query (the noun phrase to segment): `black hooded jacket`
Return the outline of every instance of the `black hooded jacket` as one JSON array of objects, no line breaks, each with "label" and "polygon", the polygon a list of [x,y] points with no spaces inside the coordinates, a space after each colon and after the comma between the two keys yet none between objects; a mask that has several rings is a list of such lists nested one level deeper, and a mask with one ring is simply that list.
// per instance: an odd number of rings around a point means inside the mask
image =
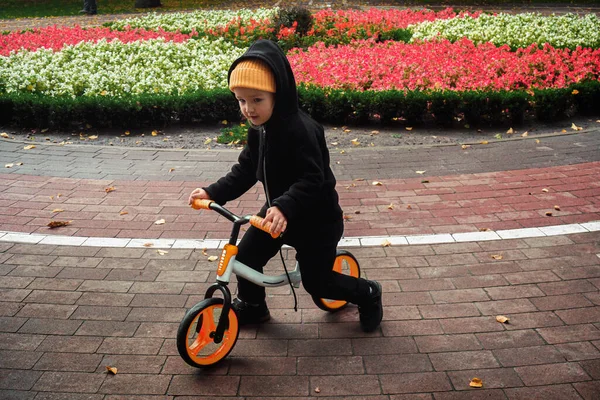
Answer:
[{"label": "black hooded jacket", "polygon": [[[305,235],[325,240],[334,235],[334,231],[338,231],[342,220],[342,212],[335,186],[336,182],[329,164],[330,160],[325,140],[323,127],[299,109],[296,85],[290,64],[282,50],[273,42],[266,40],[258,40],[244,54],[233,63],[229,71],[228,80],[237,63],[246,59],[259,59],[266,63],[274,73],[276,82],[275,106],[271,118],[261,127],[248,129],[248,143],[239,155],[238,163],[233,166],[230,172],[215,183],[205,188],[211,199],[221,204],[239,197],[253,186],[258,180],[262,183],[271,206],[277,206],[289,221],[284,237],[293,242]],[[265,204],[261,212],[263,216],[269,204]]]}]

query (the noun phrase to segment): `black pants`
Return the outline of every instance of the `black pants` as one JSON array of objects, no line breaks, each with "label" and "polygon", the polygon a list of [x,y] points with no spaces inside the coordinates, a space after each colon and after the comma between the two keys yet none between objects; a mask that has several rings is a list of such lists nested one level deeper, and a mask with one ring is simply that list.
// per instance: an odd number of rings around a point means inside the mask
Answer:
[{"label": "black pants", "polygon": [[[257,271],[263,273],[263,268],[270,259],[277,254],[283,244],[288,244],[296,249],[296,258],[300,265],[303,286],[309,294],[317,297],[335,300],[344,300],[358,305],[368,297],[370,287],[365,279],[352,277],[332,271],[336,254],[336,246],[343,232],[343,221],[335,227],[336,232],[334,240],[323,241],[313,236],[313,240],[302,240],[302,243],[287,243],[283,238],[273,239],[269,234],[250,226],[239,244],[239,251],[236,259]],[[254,284],[238,276],[238,298],[251,303],[261,303],[265,301],[266,294],[265,288]]]}]

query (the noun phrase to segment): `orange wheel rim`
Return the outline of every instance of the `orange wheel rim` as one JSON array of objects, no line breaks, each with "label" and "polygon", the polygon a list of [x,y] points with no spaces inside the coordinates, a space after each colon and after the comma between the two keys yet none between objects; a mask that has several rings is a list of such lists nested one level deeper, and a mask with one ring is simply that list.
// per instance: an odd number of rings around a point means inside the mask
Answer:
[{"label": "orange wheel rim", "polygon": [[[349,268],[348,275],[357,278],[359,277],[359,271],[358,266],[356,262],[353,258],[346,255],[342,255],[336,257],[333,268],[333,272],[343,273],[344,260]],[[321,299],[323,304],[330,309],[338,309],[346,305],[348,301],[340,300],[335,300]]]},{"label": "orange wheel rim", "polygon": [[[214,314],[217,310],[222,311],[224,305],[220,304],[213,304],[200,312],[192,322],[189,327],[187,333],[187,351],[190,358],[199,365],[212,365],[219,361],[227,355],[235,343],[238,330],[238,321],[234,311],[230,308],[229,315],[229,326],[224,332],[222,341],[218,344],[210,337],[211,333],[216,331],[219,315]],[[201,325],[196,337],[196,328],[200,322]]]}]

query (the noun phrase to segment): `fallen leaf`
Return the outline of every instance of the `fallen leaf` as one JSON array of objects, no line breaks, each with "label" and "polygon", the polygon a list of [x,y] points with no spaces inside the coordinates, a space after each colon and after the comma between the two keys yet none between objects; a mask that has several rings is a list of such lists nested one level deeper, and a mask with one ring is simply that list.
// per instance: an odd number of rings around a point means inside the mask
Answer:
[{"label": "fallen leaf", "polygon": [[64,210],[62,209],[57,208],[57,209],[52,210],[52,213],[57,213],[64,212]]},{"label": "fallen leaf", "polygon": [[391,203],[387,206],[387,209],[392,210],[394,209],[394,205],[395,204]]},{"label": "fallen leaf", "polygon": [[489,231],[489,228],[479,228],[479,231],[486,232],[484,231]]},{"label": "fallen leaf", "polygon": [[157,249],[157,253],[162,256],[163,255],[167,254],[168,252],[168,251]]},{"label": "fallen leaf", "polygon": [[348,215],[343,215],[343,219],[346,220],[350,220],[352,217]]},{"label": "fallen leaf", "polygon": [[505,316],[501,315],[497,315],[499,316],[496,316],[496,320],[501,323],[507,323],[509,322],[509,318]]},{"label": "fallen leaf", "polygon": [[151,132],[152,137],[153,136],[157,136],[158,134],[158,132],[154,130]]},{"label": "fallen leaf", "polygon": [[175,171],[175,168],[170,168],[169,171],[170,174],[172,172]]},{"label": "fallen leaf", "polygon": [[37,147],[34,145],[26,145],[28,146],[24,146],[24,150],[29,150]]},{"label": "fallen leaf", "polygon": [[365,181],[365,178],[355,178],[354,181]]},{"label": "fallen leaf", "polygon": [[15,165],[12,163],[8,163],[10,164],[5,164],[5,168],[11,168]]},{"label": "fallen leaf", "polygon": [[412,209],[412,206],[409,204],[408,203],[406,208],[408,209]]},{"label": "fallen leaf", "polygon": [[380,132],[376,130],[375,130],[371,132],[370,135],[378,135]]},{"label": "fallen leaf", "polygon": [[355,210],[354,212],[355,214],[359,214],[362,212],[359,210]]},{"label": "fallen leaf", "polygon": [[464,144],[460,147],[464,150],[467,149],[471,147],[472,146]]},{"label": "fallen leaf", "polygon": [[480,144],[485,145],[486,145],[490,142],[486,141],[481,141]]},{"label": "fallen leaf", "polygon": [[160,219],[154,222],[155,225],[160,225],[165,224],[166,221],[164,219]]},{"label": "fallen leaf", "polygon": [[422,184],[429,183],[431,182],[428,180],[422,180],[421,182]]},{"label": "fallen leaf", "polygon": [[2,132],[1,134],[0,132],[0,136],[4,138],[9,138],[9,136],[6,132]]},{"label": "fallen leaf", "polygon": [[343,131],[344,133],[348,133],[352,131],[349,129],[344,129]]},{"label": "fallen leaf", "polygon": [[153,247],[153,243],[149,242],[145,243],[142,245],[145,247]]},{"label": "fallen leaf", "polygon": [[212,139],[211,138],[207,138],[204,143],[204,145],[207,145],[211,143],[212,141]]},{"label": "fallen leaf", "polygon": [[494,138],[500,140],[498,139],[502,139],[502,135],[499,133],[495,135]]},{"label": "fallen leaf", "polygon": [[374,186],[381,186],[383,185],[382,182],[377,181],[373,181],[372,184]]},{"label": "fallen leaf", "polygon": [[111,186],[112,187],[105,188],[105,192],[108,193],[112,192],[112,191],[116,190],[115,187]]},{"label": "fallen leaf", "polygon": [[550,191],[548,190],[550,189],[544,188],[543,187],[542,192],[546,193]]},{"label": "fallen leaf", "polygon": [[568,132],[564,129],[560,131],[562,132],[560,133],[564,133]]},{"label": "fallen leaf", "polygon": [[427,171],[425,170],[421,171],[414,171],[418,174],[423,174]]},{"label": "fallen leaf", "polygon": [[113,374],[114,375],[116,375],[118,370],[116,367],[114,367],[106,366],[107,371]]},{"label": "fallen leaf", "polygon": [[554,210],[560,211],[560,206],[559,205],[555,205],[554,208]]},{"label": "fallen leaf", "polygon": [[208,249],[204,248],[202,250],[202,255],[204,256],[208,256],[207,250]]},{"label": "fallen leaf", "polygon": [[552,216],[553,214],[553,213],[549,211],[544,214],[547,216]]},{"label": "fallen leaf", "polygon": [[541,141],[539,139],[535,139],[536,144],[539,144]]},{"label": "fallen leaf", "polygon": [[582,127],[576,126],[573,122],[571,128],[574,130],[579,131],[583,129]]},{"label": "fallen leaf", "polygon": [[496,260],[500,260],[504,258],[503,257],[502,255],[494,254],[496,255],[491,255],[491,259],[492,258]]},{"label": "fallen leaf", "polygon": [[360,145],[360,143],[356,137],[355,139],[351,140],[352,145],[356,146]]},{"label": "fallen leaf", "polygon": [[475,377],[471,379],[469,386],[472,387],[477,388],[481,388],[483,385],[482,380],[479,378]]},{"label": "fallen leaf", "polygon": [[125,131],[124,134],[125,136],[129,136],[130,135],[130,131]]},{"label": "fallen leaf", "polygon": [[124,215],[128,214],[128,211],[122,211],[121,210],[120,215]]},{"label": "fallen leaf", "polygon": [[317,387],[314,389],[315,393],[320,393],[321,391],[319,387]]},{"label": "fallen leaf", "polygon": [[340,144],[337,142],[332,142],[331,145],[333,146],[337,146]]},{"label": "fallen leaf", "polygon": [[92,135],[94,136],[89,136],[88,139],[90,140],[94,140],[98,138],[98,136],[96,135]]},{"label": "fallen leaf", "polygon": [[71,221],[52,221],[46,225],[51,229],[55,228],[69,225]]},{"label": "fallen leaf", "polygon": [[216,261],[219,257],[214,255],[212,256],[210,256],[207,258],[209,262],[211,262]]},{"label": "fallen leaf", "polygon": [[510,135],[515,133],[514,132],[514,131],[512,127],[505,133]]},{"label": "fallen leaf", "polygon": [[528,135],[528,131],[526,131],[520,136],[525,137],[529,136]]},{"label": "fallen leaf", "polygon": [[384,247],[389,247],[391,246],[391,242],[387,240],[385,240],[381,245]]},{"label": "fallen leaf", "polygon": [[341,154],[345,154],[345,150],[341,150],[340,153]]},{"label": "fallen leaf", "polygon": [[412,131],[413,128],[411,127],[405,127],[405,130],[410,131]]}]

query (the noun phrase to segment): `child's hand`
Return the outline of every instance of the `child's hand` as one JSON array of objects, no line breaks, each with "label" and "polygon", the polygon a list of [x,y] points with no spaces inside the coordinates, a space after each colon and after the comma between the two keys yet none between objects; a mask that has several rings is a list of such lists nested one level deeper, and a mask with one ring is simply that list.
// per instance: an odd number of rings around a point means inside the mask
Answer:
[{"label": "child's hand", "polygon": [[191,193],[189,197],[188,204],[192,205],[192,202],[196,199],[205,199],[210,200],[210,196],[207,194],[205,190],[200,188],[195,188]]},{"label": "child's hand", "polygon": [[270,233],[276,235],[281,234],[287,227],[287,220],[283,213],[276,207],[270,207],[267,211],[264,219],[263,226],[268,222],[271,222],[271,228]]}]

